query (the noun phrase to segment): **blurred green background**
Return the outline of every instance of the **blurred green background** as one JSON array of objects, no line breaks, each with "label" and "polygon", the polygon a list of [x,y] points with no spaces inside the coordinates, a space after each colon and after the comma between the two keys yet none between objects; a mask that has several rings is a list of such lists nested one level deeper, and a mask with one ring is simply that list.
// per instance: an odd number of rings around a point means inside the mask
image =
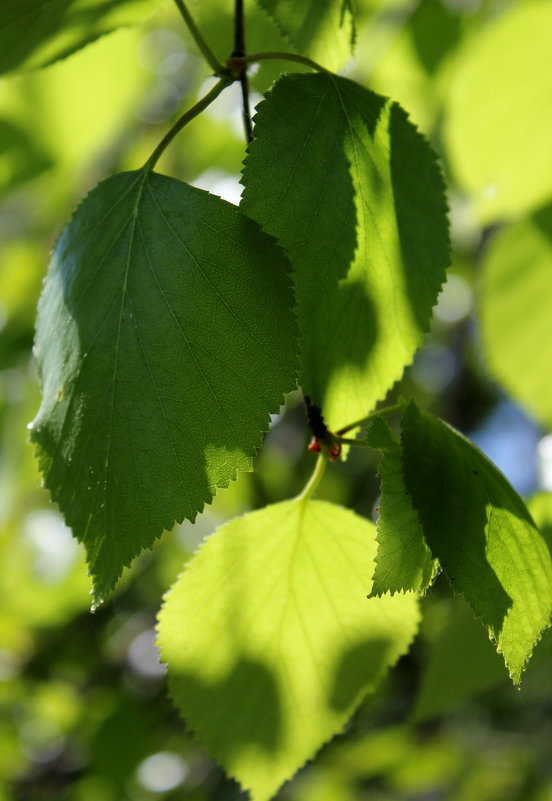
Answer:
[{"label": "blurred green background", "polygon": [[[163,595],[201,539],[230,517],[298,493],[312,469],[313,456],[304,449],[309,436],[300,395],[293,395],[273,424],[252,474],[244,474],[192,525],[184,524],[165,536],[126,573],[111,601],[92,616],[83,554],[42,488],[25,430],[39,403],[31,351],[36,305],[52,244],[77,202],[110,172],[140,167],[179,110],[190,106],[213,81],[171,3],[141,2],[140,12],[156,10],[142,25],[120,29],[41,71],[5,72],[0,87],[0,801],[151,801],[159,798],[198,801],[231,801],[240,793],[192,739],[170,703],[153,643],[155,618]],[[344,74],[400,102],[439,152],[448,181],[453,245],[452,268],[425,343],[398,389],[467,433],[498,465],[525,498],[552,545],[552,389],[549,370],[552,359],[552,5],[545,0],[358,0],[357,49]],[[468,608],[440,578],[423,601],[423,625],[413,648],[339,736],[279,794],[282,799],[298,801],[552,801],[552,639],[544,635],[519,691],[511,684],[502,663]],[[233,86],[176,138],[157,168],[238,203],[240,164],[245,151],[238,86]],[[360,449],[326,475],[320,495],[373,518],[378,493],[375,458]],[[232,51],[232,0],[197,0],[195,9],[203,31],[222,59]],[[246,5],[248,50],[291,49],[252,1]],[[250,71],[254,103],[286,64],[279,62]]]}]

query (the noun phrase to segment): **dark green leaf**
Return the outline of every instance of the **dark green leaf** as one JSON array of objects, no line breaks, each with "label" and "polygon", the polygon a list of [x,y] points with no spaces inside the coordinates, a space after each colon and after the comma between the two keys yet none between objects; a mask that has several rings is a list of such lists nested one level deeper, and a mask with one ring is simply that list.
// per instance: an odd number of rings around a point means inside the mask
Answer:
[{"label": "dark green leaf", "polygon": [[543,630],[549,625],[552,608],[552,564],[549,550],[522,501],[496,467],[470,442],[443,422],[420,412],[412,403],[404,414],[402,426],[403,468],[404,481],[422,523],[426,541],[455,589],[463,594],[475,613],[483,622],[502,655],[514,681],[518,682],[528,659]]},{"label": "dark green leaf", "polygon": [[369,599],[375,544],[375,526],[350,511],[325,502],[300,499],[269,506],[228,523],[206,542],[192,559],[168,595],[159,617],[159,643],[163,659],[167,664],[172,697],[187,722],[226,771],[250,791],[253,801],[265,801],[332,736],[341,730],[364,696],[375,688],[387,670],[407,649],[419,625],[417,599],[412,593]]},{"label": "dark green leaf", "polygon": [[39,310],[36,348],[44,398],[32,429],[45,482],[77,537],[85,543],[97,598],[102,599],[130,560],[177,520],[192,519],[239,470],[248,470],[271,411],[275,412],[295,382],[295,332],[287,261],[275,244],[233,206],[212,195],[167,177],[142,171],[117,175],[100,184],[82,203],[56,245]]},{"label": "dark green leaf", "polygon": [[302,356],[302,382],[306,392],[322,409],[330,429],[335,430],[365,415],[398,379],[420,343],[444,277],[448,259],[447,219],[442,179],[431,148],[410,123],[401,107],[347,80],[327,74],[283,76],[259,106],[255,119],[255,136],[245,163],[243,209],[286,247],[294,267]]},{"label": "dark green leaf", "polygon": [[28,69],[44,66],[69,55],[80,48],[119,27],[142,21],[159,5],[158,0],[3,0],[0,22],[0,74],[18,69]]},{"label": "dark green leaf", "polygon": [[382,453],[378,471],[381,482],[381,494],[377,527],[378,546],[372,592],[375,595],[406,590],[421,592],[425,591],[433,579],[437,566],[426,543],[418,516],[412,505],[412,501],[405,488],[402,474],[401,455],[401,446],[382,417],[375,419],[367,433],[366,440],[369,445]]}]

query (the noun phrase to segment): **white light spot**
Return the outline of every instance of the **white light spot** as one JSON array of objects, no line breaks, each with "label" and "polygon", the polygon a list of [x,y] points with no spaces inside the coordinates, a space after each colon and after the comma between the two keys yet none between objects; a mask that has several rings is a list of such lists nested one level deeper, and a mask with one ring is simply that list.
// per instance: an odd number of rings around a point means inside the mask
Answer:
[{"label": "white light spot", "polygon": [[538,470],[538,480],[541,488],[548,491],[552,491],[552,435],[548,435],[539,441],[537,448]]},{"label": "white light spot", "polygon": [[166,792],[173,789],[184,782],[189,773],[189,768],[185,761],[177,754],[166,752],[159,752],[145,759],[139,766],[137,770],[137,776],[139,781],[144,788],[151,792]]},{"label": "white light spot", "polygon": [[235,205],[239,205],[241,193],[243,187],[239,182],[239,176],[214,168],[206,171],[199,175],[192,183],[193,186],[210,192]]},{"label": "white light spot", "polygon": [[420,351],[412,367],[412,375],[415,381],[424,389],[429,392],[436,393],[441,392],[448,387],[455,377],[457,372],[457,363],[452,349],[440,345],[429,345]]},{"label": "white light spot", "polygon": [[127,652],[127,659],[130,666],[136,673],[147,678],[157,678],[164,675],[166,669],[165,665],[161,664],[155,642],[156,635],[154,629],[149,629],[137,635],[132,641]]},{"label": "white light spot", "polygon": [[45,583],[55,584],[61,582],[80,556],[81,548],[71,534],[70,528],[66,527],[61,517],[52,510],[37,510],[28,514],[23,521],[23,536],[34,550],[34,570],[37,578]]},{"label": "white light spot", "polygon": [[471,288],[467,281],[460,276],[452,274],[444,286],[439,298],[438,304],[435,310],[435,317],[442,322],[447,323],[455,323],[465,318],[471,311],[473,303],[473,293]]}]

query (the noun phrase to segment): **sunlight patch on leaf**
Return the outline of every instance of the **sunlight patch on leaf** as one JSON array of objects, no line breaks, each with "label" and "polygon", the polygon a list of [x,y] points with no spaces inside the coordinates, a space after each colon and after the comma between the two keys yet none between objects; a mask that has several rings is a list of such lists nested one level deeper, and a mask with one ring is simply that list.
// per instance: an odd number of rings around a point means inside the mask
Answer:
[{"label": "sunlight patch on leaf", "polygon": [[448,265],[448,230],[443,181],[433,151],[399,106],[347,80],[328,74],[288,75],[280,79],[257,108],[254,139],[244,165],[242,208],[285,247],[294,268],[297,308],[301,338],[302,385],[314,403],[320,406],[331,430],[338,429],[367,414],[399,378],[422,341]]},{"label": "sunlight patch on leaf", "polygon": [[373,448],[381,452],[378,474],[381,480],[381,496],[378,509],[377,532],[378,545],[372,591],[373,595],[406,590],[424,592],[434,579],[438,565],[427,545],[417,513],[412,504],[412,500],[406,490],[402,474],[401,446],[385,421],[380,417],[374,420],[366,434],[366,442]]},{"label": "sunlight patch on leaf", "polygon": [[387,670],[406,651],[418,627],[417,597],[407,594],[368,599],[375,552],[375,529],[373,524],[344,509],[323,501],[291,500],[250,513],[225,525],[201,547],[166,597],[159,619],[159,644],[163,660],[167,662],[171,695],[186,721],[225,770],[251,792],[252,801],[265,801],[333,736],[340,731],[365,695],[373,691]]},{"label": "sunlight patch on leaf", "polygon": [[420,412],[413,402],[404,414],[402,423],[403,473],[404,481],[422,524],[426,541],[445,572],[454,589],[462,594],[485,626],[503,657],[514,682],[519,683],[522,671],[544,629],[549,626],[552,609],[552,562],[548,548],[521,499],[500,472],[474,445],[444,422]]}]

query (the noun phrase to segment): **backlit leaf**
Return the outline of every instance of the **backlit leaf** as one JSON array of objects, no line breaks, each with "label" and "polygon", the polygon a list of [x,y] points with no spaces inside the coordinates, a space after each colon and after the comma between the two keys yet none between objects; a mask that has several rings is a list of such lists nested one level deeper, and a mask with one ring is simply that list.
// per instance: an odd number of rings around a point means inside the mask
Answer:
[{"label": "backlit leaf", "polygon": [[448,156],[453,173],[463,189],[471,194],[480,218],[484,222],[517,215],[536,208],[552,195],[552,115],[548,112],[552,105],[552,71],[550,67],[550,42],[552,27],[552,5],[546,0],[525,0],[514,5],[499,18],[491,17],[486,27],[479,30],[467,40],[460,54],[447,96],[444,132]]},{"label": "backlit leaf", "polygon": [[521,674],[543,630],[549,626],[552,609],[552,564],[549,550],[521,499],[494,465],[470,442],[443,422],[420,412],[412,403],[404,414],[402,427],[403,467],[405,484],[422,523],[426,541],[455,589],[462,593],[495,642],[515,682],[519,682]]},{"label": "backlit leaf", "polygon": [[294,384],[295,358],[294,324],[287,261],[276,245],[236,208],[217,197],[161,175],[140,171],[116,175],[99,185],[80,206],[56,245],[39,309],[36,345],[44,401],[31,428],[45,482],[74,532],[85,545],[97,599],[102,599],[134,556],[178,520],[193,519],[219,487],[226,486],[239,470],[248,470],[269,418]]},{"label": "backlit leaf", "polygon": [[341,730],[365,694],[373,690],[386,671],[408,647],[418,627],[417,597],[407,594],[368,599],[375,552],[375,526],[351,512],[323,501],[291,500],[248,514],[225,525],[197,552],[167,596],[160,614],[158,640],[163,660],[167,662],[171,694],[186,721],[229,774],[250,790],[253,801],[266,801],[327,740]]},{"label": "backlit leaf", "polygon": [[499,232],[485,254],[482,269],[482,287],[480,305],[481,332],[488,366],[491,372],[518,401],[523,404],[545,425],[552,428],[552,402],[549,367],[552,360],[552,204],[533,216]]},{"label": "backlit leaf", "polygon": [[444,277],[448,259],[446,206],[441,176],[432,150],[399,106],[345,79],[326,73],[313,75],[290,75],[282,77],[259,106],[255,119],[255,136],[244,166],[242,207],[286,248],[294,268],[301,343],[302,383],[311,400],[320,407],[331,430],[335,430],[365,415],[398,379],[420,343]]},{"label": "backlit leaf", "polygon": [[401,445],[383,419],[379,417],[375,419],[366,435],[366,443],[383,454],[377,471],[381,481],[381,494],[378,511],[377,534],[378,546],[372,592],[374,595],[405,590],[424,592],[433,579],[437,566],[425,541],[420,521],[404,485],[401,460]]}]

